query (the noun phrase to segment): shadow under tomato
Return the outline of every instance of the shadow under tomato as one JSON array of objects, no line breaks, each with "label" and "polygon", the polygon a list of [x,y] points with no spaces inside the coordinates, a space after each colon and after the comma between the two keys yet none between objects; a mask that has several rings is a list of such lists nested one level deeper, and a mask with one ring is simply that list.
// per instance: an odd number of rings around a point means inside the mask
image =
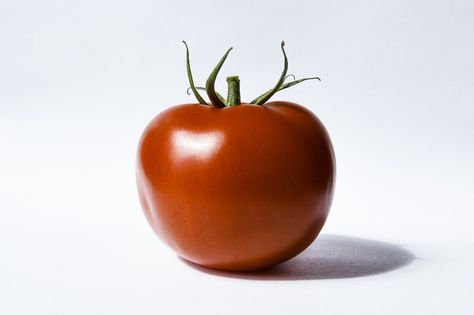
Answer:
[{"label": "shadow under tomato", "polygon": [[403,247],[389,243],[347,236],[322,234],[313,244],[298,256],[286,262],[267,270],[254,272],[227,272],[203,267],[183,259],[180,260],[199,271],[218,276],[254,280],[307,280],[352,278],[373,275],[388,272],[405,266],[414,261],[415,255]]}]

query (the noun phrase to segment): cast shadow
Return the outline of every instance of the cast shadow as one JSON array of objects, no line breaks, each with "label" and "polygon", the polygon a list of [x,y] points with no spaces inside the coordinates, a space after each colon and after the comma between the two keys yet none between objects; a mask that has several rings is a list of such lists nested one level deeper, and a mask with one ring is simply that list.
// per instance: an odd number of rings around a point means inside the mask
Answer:
[{"label": "cast shadow", "polygon": [[315,242],[303,252],[294,258],[286,262],[267,270],[254,272],[228,272],[206,268],[182,259],[188,265],[202,272],[218,276],[252,280],[303,280],[336,279],[360,277],[384,273],[403,267],[414,261],[415,255],[403,247],[389,243],[347,236],[323,234],[319,236]]}]

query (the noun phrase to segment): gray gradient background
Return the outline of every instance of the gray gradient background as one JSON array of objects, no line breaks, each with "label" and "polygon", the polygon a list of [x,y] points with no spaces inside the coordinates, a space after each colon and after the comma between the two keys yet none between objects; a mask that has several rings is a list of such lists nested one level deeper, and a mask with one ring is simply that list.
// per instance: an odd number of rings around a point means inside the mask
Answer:
[{"label": "gray gradient background", "polygon": [[[470,1],[165,1],[0,1],[0,314],[165,314],[193,312],[212,314],[287,314],[291,312],[330,314],[467,314],[472,311],[474,286],[473,180],[474,176],[474,2]],[[275,274],[252,277],[209,274],[184,264],[154,236],[141,213],[134,186],[135,149],[142,129],[153,116],[168,106],[193,101],[186,93],[183,38],[190,44],[195,81],[202,82],[229,45],[234,48],[218,79],[218,87],[225,91],[225,74],[240,74],[244,101],[274,85],[283,64],[278,42],[286,40],[291,72],[298,77],[319,75],[322,83],[308,82],[278,94],[274,99],[287,99],[307,106],[323,120],[333,140],[338,166],[336,197],[321,242],[292,263],[285,277]]]}]

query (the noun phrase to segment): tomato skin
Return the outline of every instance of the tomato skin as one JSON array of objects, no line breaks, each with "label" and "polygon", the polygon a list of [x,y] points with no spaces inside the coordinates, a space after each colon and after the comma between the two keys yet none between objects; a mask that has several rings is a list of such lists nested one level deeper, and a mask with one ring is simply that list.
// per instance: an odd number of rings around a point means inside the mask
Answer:
[{"label": "tomato skin", "polygon": [[335,176],[335,160],[331,141],[324,127],[317,117],[302,106],[288,102],[274,101],[261,106],[246,104],[219,109],[199,104],[186,104],[172,107],[156,116],[144,130],[138,149],[137,168],[137,183],[141,204],[148,222],[159,237],[185,259],[207,267],[228,270],[254,270],[267,268],[294,257],[312,243],[325,223],[333,196]]}]

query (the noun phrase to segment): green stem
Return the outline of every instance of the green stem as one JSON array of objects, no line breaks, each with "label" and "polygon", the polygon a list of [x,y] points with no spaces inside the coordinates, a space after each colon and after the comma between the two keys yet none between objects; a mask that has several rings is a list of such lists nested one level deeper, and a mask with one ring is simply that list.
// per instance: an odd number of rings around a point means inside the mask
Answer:
[{"label": "green stem", "polygon": [[226,80],[228,84],[228,90],[226,106],[232,106],[239,105],[241,104],[240,91],[240,81],[239,76],[228,76]]},{"label": "green stem", "polygon": [[221,59],[211,73],[206,83],[206,91],[211,102],[214,107],[218,108],[222,108],[226,106],[225,103],[222,102],[217,95],[215,91],[215,81],[217,77],[217,75],[226,59],[228,55],[233,48],[231,48],[233,47],[229,48]]}]

